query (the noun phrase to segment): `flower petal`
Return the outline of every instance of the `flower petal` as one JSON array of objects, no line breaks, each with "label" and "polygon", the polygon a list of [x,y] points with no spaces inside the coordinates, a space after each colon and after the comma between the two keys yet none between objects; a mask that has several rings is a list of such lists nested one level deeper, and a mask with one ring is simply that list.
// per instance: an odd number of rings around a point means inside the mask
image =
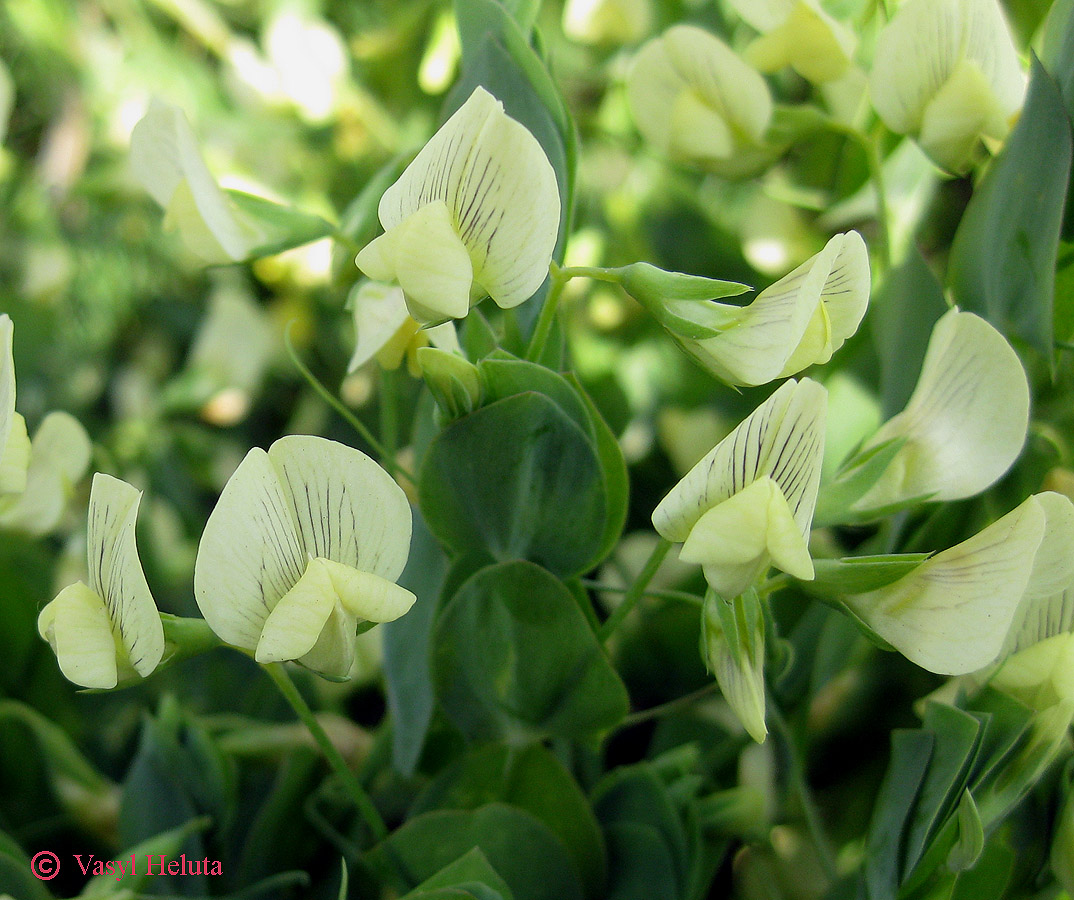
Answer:
[{"label": "flower petal", "polygon": [[[350,302],[357,340],[354,352],[348,365],[348,372],[353,372],[371,359],[391,340],[410,317],[401,288],[373,281],[362,281],[351,291]],[[374,245],[370,243],[366,250]]]},{"label": "flower petal", "polygon": [[[512,308],[530,297],[544,280],[559,231],[560,199],[555,173],[539,143],[524,126],[504,114],[502,104],[480,86],[457,112],[439,129],[395,183],[384,193],[379,206],[380,221],[388,232],[431,203],[442,201],[449,211],[451,224],[469,252],[475,280],[501,308]],[[396,270],[399,277],[414,260],[397,255]]]},{"label": "flower petal", "polygon": [[[13,322],[7,314],[0,314],[0,462],[3,462],[9,438],[14,423],[16,391],[13,355]],[[0,490],[10,489],[0,484]]]},{"label": "flower petal", "polygon": [[832,81],[843,76],[850,67],[856,46],[854,35],[817,5],[797,0],[791,7],[786,17],[778,26],[762,30],[762,35],[750,45],[745,54],[747,60],[763,72],[775,72],[790,65],[803,77],[816,84]]},{"label": "flower petal", "polygon": [[656,530],[669,541],[685,541],[702,515],[763,476],[769,475],[783,494],[803,537],[808,535],[816,502],[823,451],[826,404],[826,391],[811,379],[786,382],[696,465],[667,495],[654,512],[653,521]]},{"label": "flower petal", "polygon": [[337,601],[335,590],[327,569],[320,560],[311,559],[300,579],[275,605],[266,618],[255,651],[255,660],[262,664],[297,659],[310,652],[316,643]]},{"label": "flower petal", "polygon": [[934,673],[956,675],[975,671],[993,662],[1000,652],[1031,576],[1034,557],[1044,535],[1046,518],[1042,504],[1032,496],[1021,505],[969,539],[930,558],[896,583],[869,593],[845,598],[846,605],[878,634],[910,660]]},{"label": "flower petal", "polygon": [[1027,377],[1015,352],[999,332],[979,316],[956,310],[947,312],[934,326],[918,382],[905,410],[884,424],[862,449],[866,450],[894,438],[906,438],[906,443],[876,485],[854,507],[864,511],[929,493],[935,501],[967,498],[989,487],[1009,469],[1022,449],[1028,424],[1030,398]]},{"label": "flower petal", "polygon": [[687,87],[675,98],[671,111],[668,152],[675,157],[690,159],[724,159],[732,155],[735,148],[734,138],[727,123],[718,111],[706,103],[693,88]]},{"label": "flower petal", "polygon": [[927,106],[943,87],[963,59],[976,64],[995,97],[995,105],[1007,119],[1020,108],[1025,90],[1025,81],[1009,29],[996,0],[907,0],[899,8],[878,39],[870,81],[870,87],[875,108],[888,127],[899,134],[917,134],[922,128]]},{"label": "flower petal", "polygon": [[740,18],[758,32],[765,33],[781,25],[789,17],[796,0],[727,0],[728,4]]},{"label": "flower petal", "polygon": [[824,363],[856,331],[868,304],[870,285],[868,253],[863,240],[855,231],[833,237],[823,250],[760,293],[749,306],[738,308],[717,304],[726,316],[732,314],[738,320],[723,326],[726,330],[715,337],[698,340],[679,339],[684,349],[714,374],[731,384],[755,386],[799,372],[810,365]]},{"label": "flower petal", "polygon": [[410,314],[420,322],[465,317],[469,311],[474,269],[468,249],[456,233],[446,203],[436,201],[423,207],[398,226],[395,241],[395,276],[403,290]]},{"label": "flower petal", "polygon": [[43,608],[38,618],[38,632],[52,647],[63,675],[71,682],[87,688],[107,690],[115,687],[118,682],[116,646],[108,610],[100,597],[81,581],[67,587]]},{"label": "flower petal", "polygon": [[354,664],[357,641],[355,617],[344,610],[339,603],[335,603],[312,649],[297,660],[301,665],[328,678],[339,680],[347,678]]},{"label": "flower petal", "polygon": [[764,79],[721,40],[708,32],[691,25],[676,25],[643,46],[636,56],[627,77],[627,96],[635,122],[646,141],[670,156],[705,161],[728,159],[736,145],[758,145],[771,122],[772,110],[771,94]]},{"label": "flower petal", "polygon": [[135,529],[141,493],[127,483],[108,475],[99,473],[94,476],[89,503],[87,544],[90,588],[103,599],[114,627],[135,671],[146,678],[158,665],[164,653],[163,626],[138,556]]},{"label": "flower petal", "polygon": [[697,522],[683,546],[680,557],[684,562],[704,564],[707,582],[723,597],[734,597],[746,591],[755,577],[770,561],[779,568],[801,579],[811,580],[815,572],[805,541],[778,486],[769,476],[763,476],[743,490],[709,510]]},{"label": "flower petal", "polygon": [[393,621],[408,612],[416,599],[414,594],[385,578],[325,559],[319,560],[330,575],[335,592],[346,611],[361,620],[377,622]]},{"label": "flower petal", "polygon": [[1044,511],[1046,519],[1045,533],[1034,557],[1031,578],[1026,590],[1027,600],[1033,600],[1054,595],[1074,587],[1074,503],[1064,495],[1054,492],[1044,492],[1034,495]]},{"label": "flower petal", "polygon": [[25,490],[28,476],[28,467],[31,455],[31,442],[27,432],[24,418],[16,412],[11,415],[6,441],[0,448],[0,494],[17,494]]},{"label": "flower petal", "polygon": [[964,59],[959,62],[948,79],[927,105],[922,120],[918,141],[922,148],[935,162],[948,171],[957,173],[964,171],[972,164],[974,152],[981,137],[986,136],[999,140],[1005,137],[1010,127],[1009,118],[1000,107],[991,87],[976,62]]},{"label": "flower petal", "polygon": [[562,27],[565,34],[573,40],[590,44],[619,44],[630,43],[644,37],[649,31],[653,16],[651,0],[567,0],[563,10]]},{"label": "flower petal", "polygon": [[83,477],[90,461],[92,446],[84,428],[73,416],[63,412],[51,412],[43,419],[30,445],[30,461],[27,469],[25,490],[20,494],[6,498],[0,498],[0,527],[16,530],[35,536],[42,536],[51,532],[60,521],[75,484]]},{"label": "flower petal", "polygon": [[360,451],[320,437],[300,435],[281,438],[271,446],[268,456],[281,484],[300,538],[303,555],[319,557],[393,581],[401,574],[409,553],[412,522],[410,507],[402,488],[375,462]]},{"label": "flower petal", "polygon": [[699,93],[703,100],[724,117],[730,127],[748,141],[759,144],[768,127],[772,113],[771,94],[763,77],[720,39],[696,26],[676,25],[666,31],[661,39],[672,64],[686,82]]},{"label": "flower petal", "polygon": [[1007,658],[989,680],[990,684],[1012,694],[1039,711],[1063,701],[1074,699],[1074,634],[1063,632],[1035,643]]},{"label": "flower petal", "polygon": [[208,262],[229,262],[244,259],[252,241],[237,219],[228,200],[205,165],[189,122],[181,109],[154,99],[148,111],[132,131],[130,147],[131,168],[139,183],[167,212],[191,248]]},{"label": "flower petal", "polygon": [[277,473],[264,449],[252,448],[225,486],[207,522],[199,545],[194,574],[195,598],[205,620],[224,642],[252,651],[257,647],[265,620],[274,606],[298,581],[306,570],[308,559],[299,534],[291,501],[285,496]]}]

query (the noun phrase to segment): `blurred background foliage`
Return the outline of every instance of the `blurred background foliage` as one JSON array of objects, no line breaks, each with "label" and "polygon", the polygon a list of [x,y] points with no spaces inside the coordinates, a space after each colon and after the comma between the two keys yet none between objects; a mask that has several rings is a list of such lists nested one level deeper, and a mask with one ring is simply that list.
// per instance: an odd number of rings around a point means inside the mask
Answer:
[{"label": "blurred background foliage", "polygon": [[[344,301],[357,277],[352,242],[328,238],[249,264],[205,269],[185,250],[126,168],[129,133],[155,94],[184,108],[221,183],[299,207],[347,231],[363,188],[394,159],[414,153],[440,120],[459,62],[451,4],[423,0],[5,0],[0,14],[0,309],[14,318],[18,405],[32,432],[48,410],[76,415],[93,437],[95,469],[113,473],[146,491],[138,537],[148,578],[162,611],[192,616],[192,566],[200,531],[221,487],[247,450],[286,433],[318,433],[369,449],[310,389],[284,350],[286,328],[306,365],[372,428],[407,448],[422,386],[404,372],[346,371],[355,335]],[[23,852],[92,853],[104,858],[205,815],[213,825],[172,835],[162,851],[224,860],[223,879],[155,879],[153,894],[335,897],[340,854],[355,864],[360,823],[325,775],[310,742],[256,666],[235,654],[217,652],[170,669],[133,690],[76,696],[35,631],[37,611],[80,566],[88,479],[78,485],[61,528],[47,538],[0,534],[0,831],[19,846],[0,845],[0,884],[20,900],[41,896],[38,883],[18,880]],[[594,841],[586,897],[705,896],[778,897],[822,897],[826,882],[807,853],[795,772],[782,741],[753,747],[720,703],[698,653],[697,609],[689,604],[646,600],[613,649],[635,712],[702,690],[707,699],[658,717],[627,719],[601,747],[556,742],[533,767],[539,791],[569,770],[596,811],[569,821],[602,826],[603,839],[545,825],[526,847],[551,858]],[[621,83],[634,46],[586,45],[564,35],[561,3],[549,0],[538,9],[539,44],[577,126],[580,146],[568,264],[616,266],[643,259],[664,268],[764,287],[818,250],[832,231],[856,226],[874,248],[879,239],[866,152],[844,134],[813,133],[761,178],[735,184],[670,165],[643,145],[630,120]],[[567,345],[572,368],[618,436],[632,476],[627,532],[648,532],[650,513],[669,486],[771,390],[731,391],[692,364],[625,293],[579,278],[566,288]],[[861,837],[886,767],[891,729],[921,727],[912,704],[942,682],[895,654],[878,654],[845,618],[787,591],[776,602],[787,665],[775,684],[808,739],[808,774],[846,871],[866,852]],[[973,187],[973,176],[943,180],[912,145],[882,136],[894,242],[912,240],[923,256],[886,313],[884,284],[861,331],[822,373],[833,400],[831,445],[846,451],[910,393],[930,325],[943,307],[927,272],[942,270]],[[393,769],[377,628],[364,638],[359,680],[343,687],[303,680],[393,825],[426,809],[461,810],[437,832],[531,834],[515,823],[460,812],[506,792],[474,775],[452,796],[444,766],[460,765],[461,737],[438,711],[405,776]],[[888,549],[936,549],[954,544],[1043,485],[1072,492],[1074,244],[1062,244],[1055,288],[1057,363],[1020,344],[1036,397],[1029,447],[1016,468],[988,495],[898,519]],[[1055,897],[1058,889],[1042,867],[1055,808],[1054,782],[1045,780],[1003,834],[1011,896]],[[736,41],[741,27],[710,0],[659,0],[644,37],[685,19]],[[868,118],[787,71],[769,80],[781,103],[821,102],[851,120]],[[679,887],[661,894],[661,875],[632,870],[625,861],[657,834]],[[1048,2],[1013,0],[1005,5],[1022,47],[1038,40]],[[645,533],[623,541],[601,579],[625,580],[649,552]],[[427,534],[409,575],[436,583],[445,561]],[[825,5],[844,20],[875,28],[872,0],[839,0]],[[699,593],[702,582],[668,565],[655,586]],[[85,879],[69,864],[49,886],[59,897],[77,894]],[[875,537],[871,530],[819,537],[845,547]],[[703,794],[702,823],[682,819],[687,799]],[[351,896],[370,896],[370,872],[357,871]],[[698,858],[715,861],[707,874],[692,867]],[[505,763],[473,762],[482,773]]]}]

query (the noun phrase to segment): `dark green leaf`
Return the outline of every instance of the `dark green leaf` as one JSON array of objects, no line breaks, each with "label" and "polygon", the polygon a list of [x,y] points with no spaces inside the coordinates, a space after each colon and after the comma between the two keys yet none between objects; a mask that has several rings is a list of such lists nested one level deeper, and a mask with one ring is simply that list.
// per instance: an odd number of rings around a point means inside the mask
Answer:
[{"label": "dark green leaf", "polygon": [[493,403],[451,424],[432,440],[420,473],[421,504],[432,532],[455,551],[482,550],[499,560],[529,559],[566,578],[589,570],[601,556],[609,505],[597,453],[588,435],[552,400],[539,393],[524,393]]},{"label": "dark green leaf", "polygon": [[672,853],[666,842],[654,827],[638,822],[622,821],[605,825],[605,835],[608,845],[611,877],[607,896],[608,900],[679,900],[681,894]]},{"label": "dark green leaf", "polygon": [[493,891],[504,900],[513,900],[513,895],[508,885],[492,866],[480,848],[476,846],[429,878],[416,888],[407,898],[425,896],[425,892],[443,888],[463,888],[472,891],[471,885],[478,884]]},{"label": "dark green leaf", "polygon": [[924,726],[935,738],[929,765],[917,796],[905,836],[904,877],[908,877],[948,818],[955,815],[960,797],[967,784],[979,749],[982,736],[981,723],[971,715],[953,707],[938,703],[930,703],[925,711]]},{"label": "dark green leaf", "polygon": [[43,883],[31,873],[31,859],[14,840],[4,832],[0,830],[0,894],[7,894],[19,900],[52,900],[53,896]]},{"label": "dark green leaf", "polygon": [[485,385],[487,404],[529,391],[535,391],[548,397],[585,432],[590,432],[590,418],[584,401],[563,376],[541,365],[516,358],[500,351],[478,363],[478,368]]},{"label": "dark green leaf", "polygon": [[480,571],[466,582],[444,610],[437,627],[434,668],[439,697],[446,712],[463,732],[475,738],[509,737],[515,741],[536,739],[548,735],[583,737],[613,726],[628,712],[627,693],[567,588],[548,572],[527,561],[497,564]]},{"label": "dark green leaf", "polygon": [[573,373],[569,373],[566,377],[584,403],[588,414],[591,434],[595,441],[605,496],[606,510],[600,542],[594,558],[594,565],[608,557],[614,549],[622,534],[626,521],[629,501],[630,483],[626,463],[617,439],[597,408]]},{"label": "dark green leaf", "polygon": [[952,246],[948,281],[956,302],[962,309],[979,313],[1006,335],[1020,337],[1052,360],[1054,276],[1061,224],[1074,146],[1068,114],[1057,84],[1035,58],[1024,109],[1003,150],[993,163],[968,205]]},{"label": "dark green leaf", "polygon": [[583,900],[583,893],[566,850],[545,826],[526,812],[495,802],[474,811],[440,811],[423,814],[407,822],[368,854],[368,862],[386,873],[396,871],[400,865],[407,874],[409,883],[401,885],[404,891],[422,883],[475,847],[479,848],[497,874],[506,882],[516,900]]},{"label": "dark green leaf", "polygon": [[1000,900],[1007,895],[1006,891],[1016,862],[1016,854],[1003,838],[997,835],[988,842],[980,859],[973,868],[958,875],[950,900]]},{"label": "dark green leaf", "polygon": [[230,188],[226,193],[241,213],[248,219],[253,220],[263,232],[263,240],[249,251],[249,257],[253,259],[276,254],[289,249],[309,243],[332,234],[335,229],[331,224],[318,216],[276,203],[270,200]]},{"label": "dark green leaf", "polygon": [[540,745],[533,745],[520,749],[497,745],[491,745],[473,750],[441,773],[419,798],[411,814],[446,808],[475,808],[490,802],[501,801],[528,812],[544,824],[561,840],[571,856],[588,896],[594,899],[603,895],[606,860],[602,838],[593,812],[577,784],[560,762]]},{"label": "dark green leaf", "polygon": [[[621,859],[613,845],[610,829],[616,826],[641,826],[651,830],[665,848],[672,867],[671,872],[674,878],[672,896],[680,896],[686,885],[689,866],[686,835],[682,820],[672,802],[665,786],[651,765],[645,763],[613,770],[598,784],[593,793],[594,807],[609,839],[609,863],[613,889],[616,883],[616,865]],[[649,843],[645,839],[637,838],[638,842]],[[647,865],[656,865],[651,858]],[[634,829],[627,834],[638,835]],[[634,894],[624,893],[624,898]]]},{"label": "dark green leaf", "polygon": [[434,691],[429,659],[438,598],[446,573],[446,560],[419,511],[415,510],[410,556],[399,583],[414,593],[417,599],[408,614],[382,627],[384,666],[388,707],[392,718],[393,764],[405,776],[413,773],[422,750],[435,705]]},{"label": "dark green leaf", "polygon": [[[173,698],[164,697],[157,716],[146,720],[135,757],[123,785],[124,791],[120,809],[120,838],[125,846],[137,844],[170,829],[179,828],[203,814],[209,815],[218,828],[226,826],[233,810],[234,794],[227,762],[206,733],[183,713]],[[179,892],[187,896],[204,894],[207,888],[206,876],[190,876],[179,880]],[[194,833],[187,836],[179,849],[189,857],[200,859],[208,854],[200,835]]]},{"label": "dark green leaf", "polygon": [[902,410],[910,398],[917,381],[934,324],[948,309],[941,285],[915,245],[911,243],[902,262],[888,273],[880,290],[871,302],[870,317],[873,339],[880,362],[880,394],[883,416],[889,418]]},{"label": "dark green leaf", "polygon": [[866,841],[865,876],[870,900],[890,900],[896,896],[903,872],[902,857],[907,821],[923,783],[934,748],[935,738],[931,733],[919,730],[896,730],[892,735],[891,757],[885,777],[880,788]]}]

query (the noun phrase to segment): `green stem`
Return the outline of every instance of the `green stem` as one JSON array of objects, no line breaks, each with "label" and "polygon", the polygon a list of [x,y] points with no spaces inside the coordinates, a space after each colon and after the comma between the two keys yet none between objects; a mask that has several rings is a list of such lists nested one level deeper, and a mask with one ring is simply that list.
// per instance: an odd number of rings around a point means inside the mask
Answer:
[{"label": "green stem", "polygon": [[692,704],[696,701],[717,692],[718,684],[714,681],[701,688],[675,699],[641,711],[628,715],[615,726],[615,731],[673,713]]},{"label": "green stem", "polygon": [[166,613],[160,613],[166,642],[166,650],[160,666],[170,665],[222,646],[222,642],[203,619],[192,617],[181,617]]},{"label": "green stem", "polygon": [[866,155],[867,162],[877,201],[877,214],[881,243],[880,253],[884,271],[891,267],[892,255],[892,245],[890,227],[890,214],[886,188],[877,139],[859,135],[861,145]]},{"label": "green stem", "polygon": [[293,321],[286,327],[284,339],[286,347],[294,365],[317,394],[350,425],[374,449],[385,469],[393,476],[401,476],[411,483],[416,485],[416,479],[409,471],[397,463],[393,452],[389,452],[373,434],[368,427],[357,418],[324,384],[319,381],[302,361],[292,343],[290,334]]},{"label": "green stem", "polygon": [[397,372],[381,369],[380,374],[379,409],[380,436],[383,447],[388,457],[394,460],[398,449],[398,391]]},{"label": "green stem", "polygon": [[877,140],[853,127],[830,117],[827,121],[827,127],[834,132],[845,136],[859,145],[865,155],[871,181],[876,196],[877,208],[877,220],[880,236],[880,258],[884,271],[891,267],[892,247],[890,228],[890,213],[887,193],[882,164]]},{"label": "green stem", "polygon": [[[647,590],[642,593],[642,596],[651,598],[685,602],[698,607],[703,606],[703,598],[686,591],[666,590]],[[603,583],[595,579],[580,579],[582,585],[593,590],[623,594],[627,593],[630,588]]]},{"label": "green stem", "polygon": [[804,763],[795,736],[770,692],[768,706],[768,717],[776,725],[776,729],[785,745],[788,756],[791,782],[798,796],[806,826],[817,853],[819,863],[829,881],[834,882],[838,877],[838,871],[830,840],[824,828],[816,802],[808,782]]},{"label": "green stem", "polygon": [[525,355],[526,360],[533,362],[538,361],[543,354],[555,320],[563,290],[570,276],[553,261],[550,264],[550,286]]},{"label": "green stem", "polygon": [[384,840],[389,832],[384,820],[354,773],[347,764],[340,752],[331,741],[281,663],[273,663],[262,666],[309,731],[354,802],[377,842]]},{"label": "green stem", "polygon": [[794,579],[789,575],[785,573],[779,573],[768,578],[762,583],[758,589],[758,593],[762,600],[766,600],[774,593],[792,584]]},{"label": "green stem", "polygon": [[637,578],[625,595],[622,602],[613,612],[601,629],[599,636],[602,643],[606,643],[629,614],[645,591],[646,588],[672,547],[671,541],[661,538],[653,549],[651,554]]}]

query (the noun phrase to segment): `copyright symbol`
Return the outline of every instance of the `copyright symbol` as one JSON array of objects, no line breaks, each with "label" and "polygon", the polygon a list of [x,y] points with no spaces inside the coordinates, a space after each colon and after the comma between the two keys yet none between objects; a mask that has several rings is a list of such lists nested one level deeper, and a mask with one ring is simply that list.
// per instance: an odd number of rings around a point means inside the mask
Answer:
[{"label": "copyright symbol", "polygon": [[39,851],[32,859],[30,863],[31,872],[37,878],[43,881],[52,879],[59,873],[60,863],[58,856],[54,853],[50,851]]}]

